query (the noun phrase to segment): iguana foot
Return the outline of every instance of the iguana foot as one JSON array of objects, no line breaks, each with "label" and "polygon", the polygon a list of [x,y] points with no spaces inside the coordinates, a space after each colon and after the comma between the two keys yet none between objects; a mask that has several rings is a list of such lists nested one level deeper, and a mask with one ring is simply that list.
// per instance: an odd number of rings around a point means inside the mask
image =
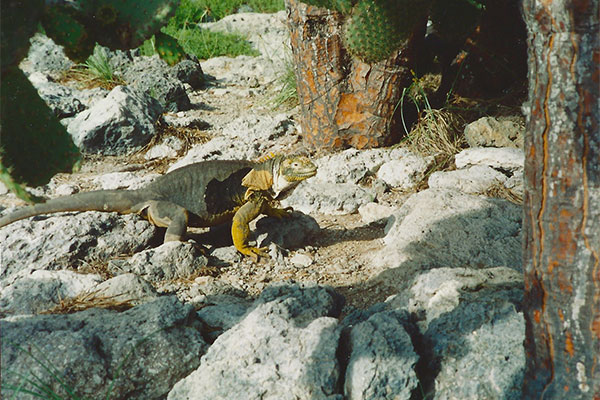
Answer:
[{"label": "iguana foot", "polygon": [[252,258],[254,262],[258,262],[260,256],[261,257],[268,257],[268,253],[267,252],[268,248],[264,247],[259,248],[255,247],[247,246],[240,248],[239,249],[236,245],[237,250],[241,253]]},{"label": "iguana foot", "polygon": [[292,207],[288,207],[284,208],[270,208],[266,213],[267,215],[281,219],[282,218],[286,218],[291,217],[293,209]]}]

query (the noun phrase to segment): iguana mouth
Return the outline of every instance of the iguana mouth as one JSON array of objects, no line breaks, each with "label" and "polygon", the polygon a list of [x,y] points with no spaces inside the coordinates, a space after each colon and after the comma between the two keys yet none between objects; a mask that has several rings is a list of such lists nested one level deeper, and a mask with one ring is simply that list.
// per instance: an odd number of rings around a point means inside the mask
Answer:
[{"label": "iguana mouth", "polygon": [[289,181],[297,181],[306,179],[316,175],[318,170],[314,169],[309,171],[303,172],[298,172],[293,176],[288,176],[285,178]]}]

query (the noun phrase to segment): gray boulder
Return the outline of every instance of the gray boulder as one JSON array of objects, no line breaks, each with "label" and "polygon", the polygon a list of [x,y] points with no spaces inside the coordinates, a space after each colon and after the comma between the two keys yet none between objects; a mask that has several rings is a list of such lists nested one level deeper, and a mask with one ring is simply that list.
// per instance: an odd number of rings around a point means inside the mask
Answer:
[{"label": "gray boulder", "polygon": [[523,144],[525,129],[523,124],[513,119],[507,119],[505,118],[497,119],[493,117],[483,117],[465,126],[464,134],[468,144],[471,147],[516,147],[523,148]]},{"label": "gray boulder", "polygon": [[428,184],[430,188],[443,189],[456,189],[466,193],[476,194],[480,193],[484,193],[491,187],[498,184],[504,184],[508,179],[506,175],[488,166],[482,165],[475,165],[463,169],[448,171],[436,171],[428,178]]},{"label": "gray boulder", "polygon": [[48,310],[59,304],[62,299],[73,297],[93,289],[101,280],[101,276],[94,274],[81,274],[70,270],[52,271],[39,270],[23,276],[5,288],[0,288],[0,315],[25,314],[33,314]]},{"label": "gray boulder", "polygon": [[118,302],[127,302],[134,305],[140,305],[155,299],[159,296],[153,286],[145,280],[134,274],[130,273],[120,275],[116,276],[96,285],[89,290],[96,296],[101,297],[107,297]]},{"label": "gray boulder", "polygon": [[2,331],[1,356],[3,394],[12,395],[7,387],[21,387],[15,398],[28,400],[40,397],[26,394],[26,390],[40,392],[40,385],[44,384],[61,398],[66,398],[68,388],[79,398],[144,399],[163,399],[174,383],[196,369],[207,346],[201,335],[201,323],[196,317],[192,306],[182,304],[173,296],[161,298],[120,313],[103,309],[91,309],[69,315],[44,315],[0,320],[0,327]]},{"label": "gray boulder", "polygon": [[163,111],[160,103],[148,95],[136,91],[128,87],[117,86],[109,93],[107,97],[97,102],[90,108],[78,114],[68,125],[67,130],[71,135],[75,143],[84,153],[99,153],[107,155],[119,155],[129,153],[142,147],[149,142],[155,133],[155,124]]},{"label": "gray boulder", "polygon": [[145,250],[135,254],[130,258],[122,260],[113,260],[109,261],[108,270],[115,275],[126,273],[133,273],[141,277],[150,282],[157,282],[182,278],[186,278],[198,272],[207,265],[207,261],[206,257],[202,256],[193,244],[184,242],[167,242],[157,247]]},{"label": "gray boulder", "polygon": [[360,206],[372,202],[375,198],[375,193],[356,184],[348,183],[332,183],[311,179],[301,183],[289,196],[281,202],[284,207],[292,207],[297,210],[308,214],[315,213],[334,215],[352,214],[358,210]]},{"label": "gray boulder", "polygon": [[183,83],[187,83],[194,89],[200,89],[204,85],[205,79],[201,66],[197,59],[187,59],[181,61],[175,65],[170,69],[170,75],[179,81]]},{"label": "gray boulder", "polygon": [[523,344],[525,337],[525,323],[521,309],[523,286],[522,274],[510,268],[500,267],[483,270],[468,268],[440,268],[422,273],[414,281],[410,289],[388,301],[389,306],[409,311],[416,321],[416,329],[420,332],[417,350],[421,357],[420,365],[422,389],[426,398],[439,399],[520,399],[525,363],[525,354]]},{"label": "gray boulder", "polygon": [[454,190],[442,189],[427,189],[411,196],[391,218],[385,228],[384,242],[387,246],[381,253],[382,265],[386,268],[394,268],[385,277],[405,281],[416,271],[422,270],[423,266],[434,267],[455,266],[459,267],[467,265],[477,268],[505,266],[520,270],[522,265],[521,251],[521,207],[507,201],[462,193]]},{"label": "gray boulder", "polygon": [[286,400],[291,399],[342,399],[341,394],[336,394],[339,369],[336,353],[339,334],[337,318],[341,310],[342,300],[332,289],[316,286],[289,286],[281,285],[267,288],[240,322],[217,338],[209,350],[202,358],[200,367],[186,378],[176,384],[168,396],[169,400],[240,399]]},{"label": "gray boulder", "polygon": [[29,220],[18,221],[0,229],[0,254],[2,254],[2,268],[0,272],[0,288],[6,287],[20,276],[25,276],[36,270],[58,270],[67,267],[77,268],[82,262],[95,262],[122,254],[130,254],[150,246],[155,239],[157,230],[154,226],[134,215],[119,216],[115,213],[93,212],[58,214],[50,216],[39,216]]},{"label": "gray boulder", "polygon": [[135,57],[124,73],[124,78],[126,82],[138,91],[152,97],[157,100],[165,111],[174,112],[188,110],[191,106],[190,100],[181,81],[176,78],[176,72],[171,72],[170,66],[157,55],[150,57],[145,56]]},{"label": "gray boulder", "polygon": [[350,352],[350,356],[345,377],[345,395],[348,400],[365,400],[410,399],[413,392],[419,384],[415,371],[415,367],[419,358],[413,349],[411,338],[404,328],[406,321],[406,314],[395,311],[383,311],[375,314],[366,320],[353,327],[350,333],[347,346]]},{"label": "gray boulder", "polygon": [[40,96],[46,103],[55,115],[60,119],[73,116],[78,113],[86,109],[86,107],[80,99],[79,99],[77,91],[66,86],[53,82],[47,81],[45,82],[33,82]]},{"label": "gray boulder", "polygon": [[51,39],[40,33],[36,33],[30,40],[31,45],[29,49],[27,57],[21,62],[20,66],[28,76],[36,70],[54,78],[58,78],[75,64],[65,55],[63,47],[58,45]]},{"label": "gray boulder", "polygon": [[259,247],[268,247],[272,242],[278,246],[287,249],[293,249],[306,245],[309,237],[318,233],[321,229],[315,219],[308,215],[298,212],[294,212],[289,217],[279,218],[262,218],[257,221],[255,233]]}]

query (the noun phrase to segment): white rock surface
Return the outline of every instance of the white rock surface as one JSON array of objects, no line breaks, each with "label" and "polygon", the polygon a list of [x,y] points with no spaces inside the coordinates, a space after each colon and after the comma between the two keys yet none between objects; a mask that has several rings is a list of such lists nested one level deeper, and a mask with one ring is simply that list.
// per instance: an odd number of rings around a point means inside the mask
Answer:
[{"label": "white rock surface", "polygon": [[103,190],[126,189],[132,190],[141,188],[153,180],[160,175],[154,173],[144,174],[143,176],[130,172],[115,172],[113,173],[103,174],[91,180]]},{"label": "white rock surface", "polygon": [[363,222],[368,223],[375,222],[375,221],[388,219],[394,212],[393,208],[388,206],[373,202],[369,202],[360,206],[358,209],[359,214],[361,215]]},{"label": "white rock surface", "polygon": [[474,165],[486,165],[493,168],[511,171],[515,171],[524,168],[524,154],[522,150],[516,148],[506,147],[501,148],[472,148],[463,150],[455,156],[455,163],[457,168],[459,169]]},{"label": "white rock surface", "polygon": [[520,271],[522,262],[521,253],[521,207],[507,201],[462,193],[456,190],[440,189],[427,189],[411,196],[390,219],[385,229],[386,235],[383,240],[387,247],[381,252],[382,264],[391,267],[399,267],[398,273],[408,272],[408,268],[402,269],[402,264],[409,262],[434,266],[454,266],[458,267],[467,265],[479,268],[499,266],[507,266]]},{"label": "white rock surface", "polygon": [[428,184],[430,188],[445,189],[455,189],[463,192],[472,194],[483,193],[492,186],[498,184],[504,184],[508,178],[500,172],[490,167],[483,165],[476,165],[462,169],[451,171],[436,171],[428,178]]},{"label": "white rock surface", "polygon": [[426,171],[433,161],[433,157],[423,157],[413,154],[407,154],[401,158],[389,161],[383,164],[379,169],[377,173],[377,177],[386,183],[388,186],[405,190],[413,189],[424,177]]}]

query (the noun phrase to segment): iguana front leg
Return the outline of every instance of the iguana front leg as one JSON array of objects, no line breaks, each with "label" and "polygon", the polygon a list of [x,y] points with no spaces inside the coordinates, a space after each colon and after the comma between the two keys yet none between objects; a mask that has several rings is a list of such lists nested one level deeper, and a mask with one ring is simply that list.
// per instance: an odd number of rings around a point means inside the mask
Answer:
[{"label": "iguana front leg", "polygon": [[273,207],[269,202],[265,202],[263,206],[263,208],[262,212],[267,215],[273,217],[279,218],[290,217],[293,210],[293,208],[292,207],[282,208]]},{"label": "iguana front leg", "polygon": [[257,196],[253,196],[255,197],[247,202],[237,210],[233,217],[232,224],[231,233],[234,245],[239,252],[243,254],[251,257],[256,261],[259,256],[267,257],[266,248],[262,248],[252,247],[248,245],[248,239],[250,235],[249,223],[264,211],[265,200]]}]

